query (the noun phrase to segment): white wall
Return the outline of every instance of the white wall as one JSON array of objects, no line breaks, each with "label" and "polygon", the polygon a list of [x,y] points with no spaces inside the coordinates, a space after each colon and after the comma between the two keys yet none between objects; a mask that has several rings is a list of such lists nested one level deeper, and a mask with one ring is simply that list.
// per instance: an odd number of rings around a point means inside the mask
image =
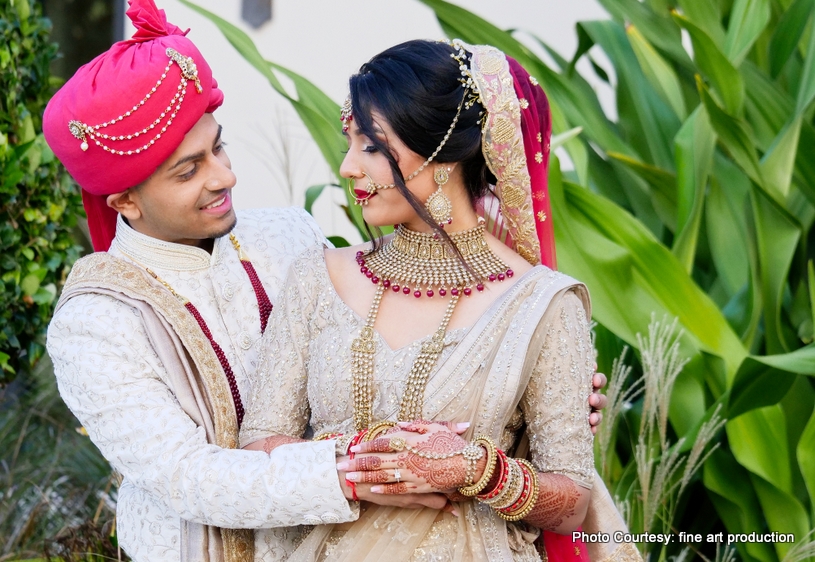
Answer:
[{"label": "white wall", "polygon": [[[189,36],[205,56],[225,94],[225,102],[215,115],[224,128],[224,136],[239,181],[234,193],[235,206],[242,208],[303,204],[305,188],[331,180],[331,173],[290,105],[276,94],[262,76],[240,57],[212,23],[176,0],[155,0],[166,11],[169,21],[184,29],[191,28]],[[273,0],[273,19],[257,31],[240,20],[240,0],[197,0],[199,5],[246,30],[265,57],[295,71],[309,79],[339,103],[347,94],[347,78],[370,57],[390,46],[414,38],[440,39],[444,36],[431,10],[416,0]],[[533,32],[569,59],[576,48],[575,22],[608,17],[596,0],[457,0],[458,4],[503,28],[517,28]],[[323,194],[313,210],[326,235],[338,234],[358,242],[358,237],[336,204],[345,200],[337,189]],[[129,37],[134,29],[127,19],[124,36]]]}]

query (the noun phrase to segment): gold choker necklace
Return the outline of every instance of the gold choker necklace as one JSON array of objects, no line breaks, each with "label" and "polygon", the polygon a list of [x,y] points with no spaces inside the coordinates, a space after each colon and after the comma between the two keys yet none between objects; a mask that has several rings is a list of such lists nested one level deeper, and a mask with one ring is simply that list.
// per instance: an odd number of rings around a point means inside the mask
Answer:
[{"label": "gold choker necklace", "polygon": [[388,288],[397,293],[410,294],[412,287],[415,298],[421,297],[423,288],[427,297],[434,297],[434,286],[441,297],[446,297],[449,288],[450,300],[441,323],[428,342],[423,343],[409,374],[400,407],[398,421],[422,419],[425,389],[429,375],[441,354],[448,324],[461,295],[471,296],[473,283],[477,291],[484,291],[482,280],[501,281],[515,274],[490,250],[484,235],[485,229],[483,223],[471,229],[449,235],[470,267],[481,279],[476,278],[460,261],[457,255],[444,243],[434,238],[434,234],[424,234],[411,231],[400,225],[391,240],[377,251],[368,253],[358,252],[357,260],[363,274],[378,287],[364,326],[351,345],[355,428],[359,431],[371,427],[373,420],[373,397],[374,359],[376,348],[374,327],[383,295]]},{"label": "gold choker necklace", "polygon": [[471,270],[465,267],[451,248],[432,234],[418,233],[399,225],[390,241],[374,252],[358,252],[356,257],[361,273],[375,284],[380,284],[396,293],[401,292],[406,295],[412,294],[417,298],[422,296],[433,297],[436,293],[443,298],[449,292],[453,296],[463,295],[470,296],[474,287],[479,292],[484,290],[483,280],[502,281],[513,276],[514,272],[490,249],[485,237],[485,228],[482,223],[470,229],[448,234]]}]

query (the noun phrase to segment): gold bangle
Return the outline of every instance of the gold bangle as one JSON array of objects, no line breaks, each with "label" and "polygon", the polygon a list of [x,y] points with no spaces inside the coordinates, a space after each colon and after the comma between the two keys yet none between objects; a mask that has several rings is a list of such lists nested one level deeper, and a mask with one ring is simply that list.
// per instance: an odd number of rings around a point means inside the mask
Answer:
[{"label": "gold bangle", "polygon": [[381,421],[375,424],[368,429],[368,431],[362,440],[364,442],[372,441],[387,430],[395,426],[396,426],[396,422],[385,420],[387,421]]},{"label": "gold bangle", "polygon": [[537,473],[533,466],[527,461],[523,459],[515,459],[519,464],[525,466],[528,472],[530,480],[530,486],[529,495],[523,504],[516,510],[510,513],[502,511],[497,511],[498,516],[507,521],[518,521],[524,519],[532,510],[537,503],[538,489],[538,484]]},{"label": "gold bangle", "polygon": [[459,493],[467,497],[472,497],[478,495],[489,483],[493,475],[497,462],[496,444],[488,436],[480,435],[473,439],[472,443],[476,445],[482,445],[487,451],[487,463],[484,472],[478,482],[470,486],[463,486],[458,489]]}]

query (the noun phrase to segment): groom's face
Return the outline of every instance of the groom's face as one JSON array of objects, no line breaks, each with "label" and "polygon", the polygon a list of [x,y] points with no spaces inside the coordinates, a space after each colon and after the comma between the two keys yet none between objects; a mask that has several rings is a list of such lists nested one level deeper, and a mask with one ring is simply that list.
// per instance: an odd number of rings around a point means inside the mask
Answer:
[{"label": "groom's face", "polygon": [[221,128],[211,114],[205,114],[187,134],[177,149],[145,182],[121,194],[109,197],[108,204],[125,216],[134,229],[146,235],[165,241],[197,246],[203,246],[207,240],[221,236],[231,231],[236,221],[231,195],[236,179],[221,139]]}]

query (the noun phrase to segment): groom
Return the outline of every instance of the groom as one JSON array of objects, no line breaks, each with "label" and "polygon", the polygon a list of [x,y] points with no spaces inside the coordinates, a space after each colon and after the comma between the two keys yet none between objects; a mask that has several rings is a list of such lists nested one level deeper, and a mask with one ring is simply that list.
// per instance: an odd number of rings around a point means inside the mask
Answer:
[{"label": "groom", "polygon": [[[349,504],[336,467],[333,441],[288,444],[265,452],[234,450],[248,392],[247,375],[258,365],[260,340],[290,262],[308,247],[326,243],[313,221],[302,209],[271,209],[242,212],[238,222],[230,195],[236,181],[221,140],[221,129],[212,114],[224,101],[210,68],[193,43],[149,0],[132,0],[128,15],[138,29],[132,39],[119,43],[80,70],[52,99],[43,118],[46,140],[80,186],[96,253],[79,261],[69,277],[48,332],[48,345],[61,395],[106,458],[123,477],[117,503],[119,543],[134,560],[249,561],[256,559],[286,559],[297,537],[296,525],[345,522],[357,518],[355,504]],[[359,499],[442,506],[445,500],[437,496],[381,496],[357,486]],[[258,529],[259,551],[253,556],[252,528]]]}]

